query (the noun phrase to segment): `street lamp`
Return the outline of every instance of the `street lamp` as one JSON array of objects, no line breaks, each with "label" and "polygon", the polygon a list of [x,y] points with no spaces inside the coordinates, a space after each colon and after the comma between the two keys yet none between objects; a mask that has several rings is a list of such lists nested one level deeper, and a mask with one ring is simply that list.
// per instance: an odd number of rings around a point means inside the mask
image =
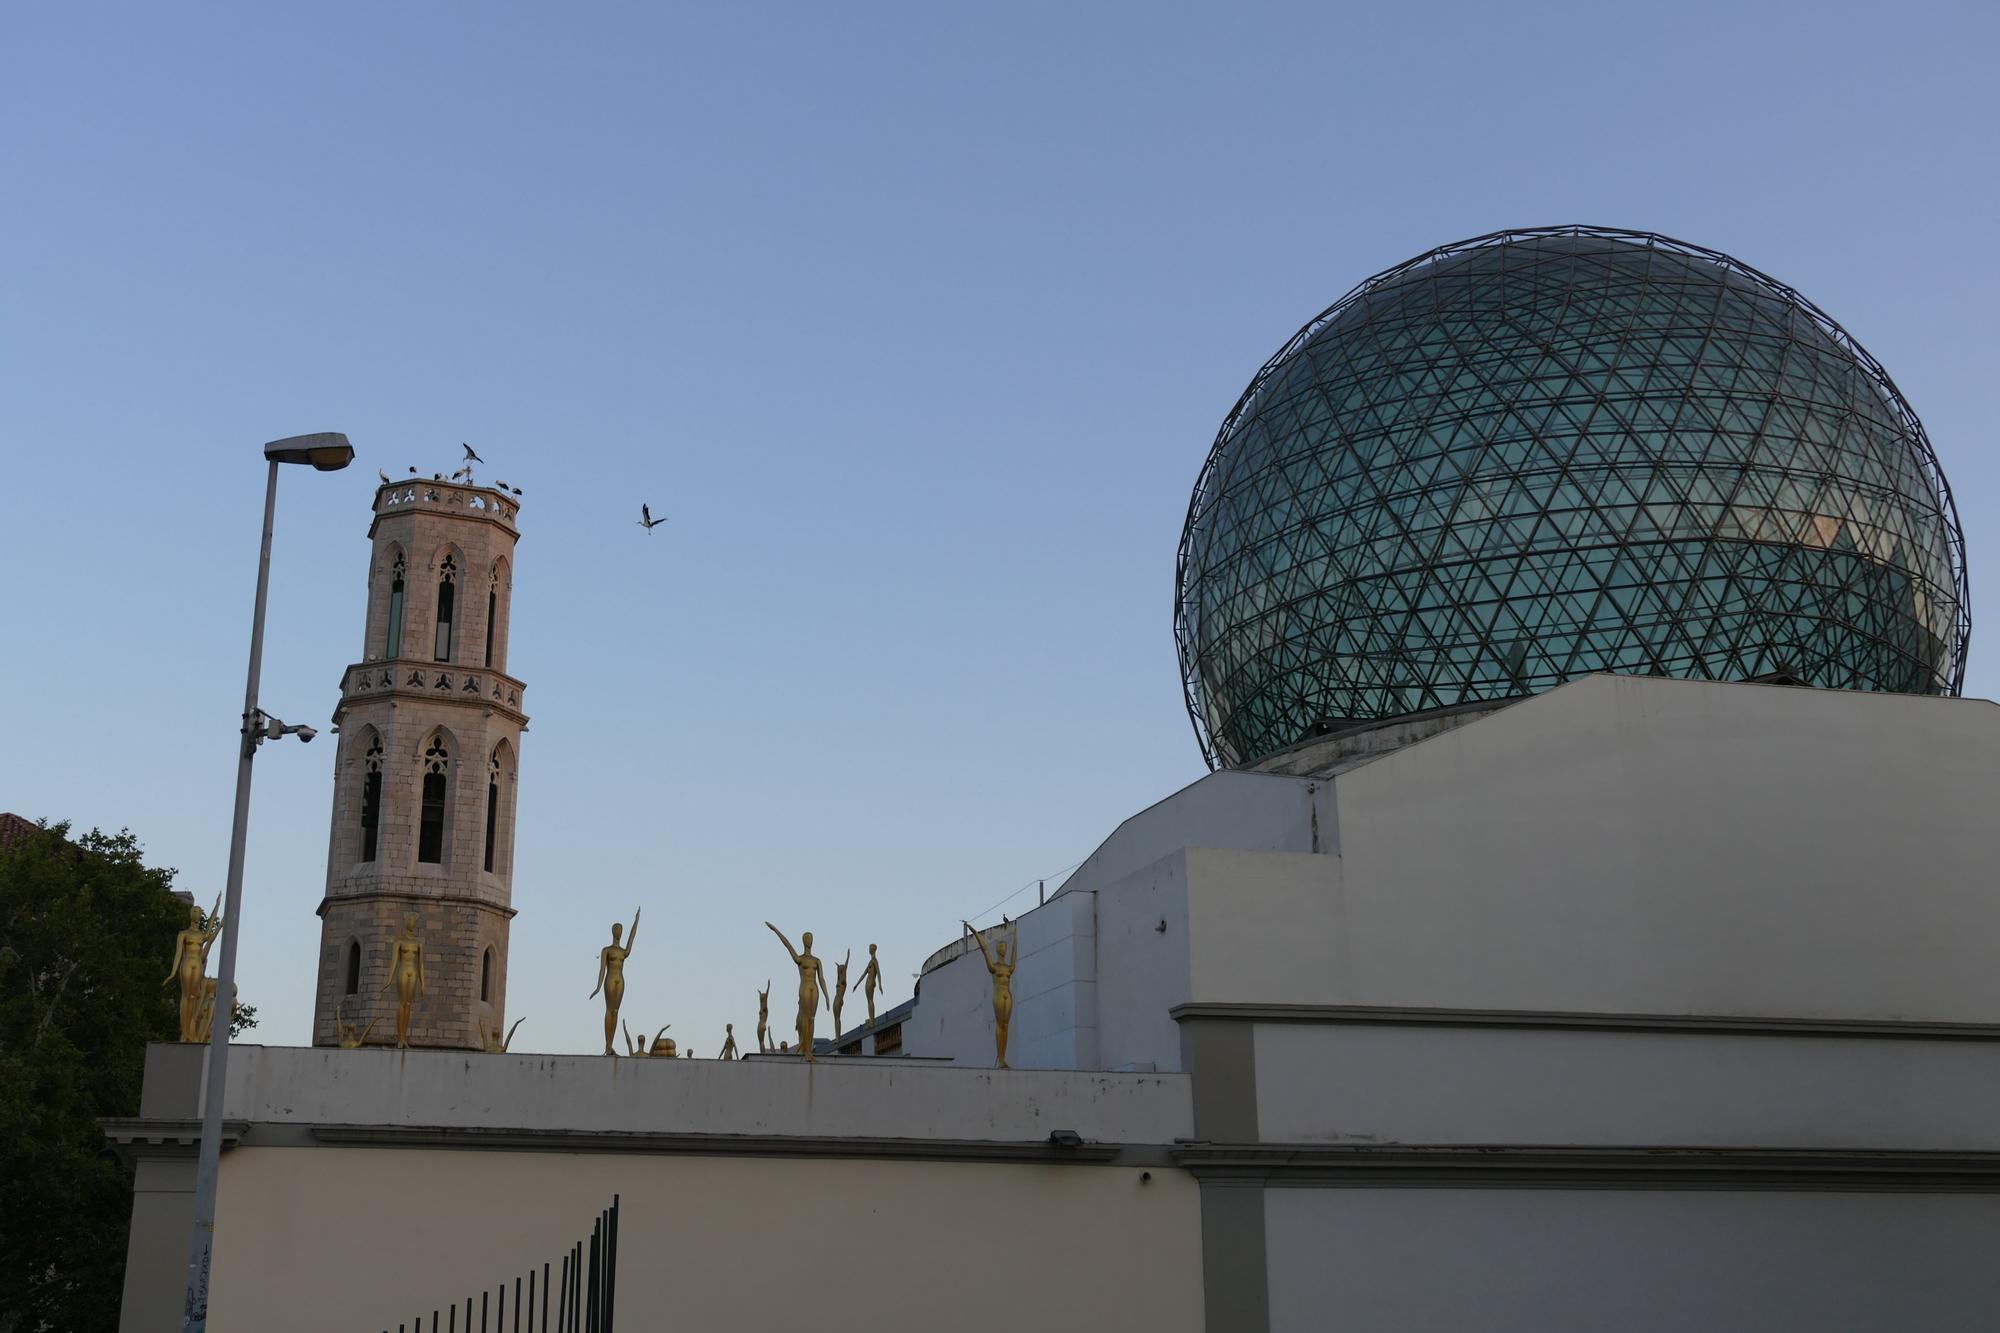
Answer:
[{"label": "street lamp", "polygon": [[308,743],[314,734],[309,726],[290,727],[260,711],[258,698],[276,493],[280,464],[307,464],[320,471],[340,470],[351,462],[355,454],[345,435],[331,432],[291,437],[266,444],[262,450],[269,465],[264,509],[228,868],[216,996],[224,1018],[213,1025],[207,1064],[182,1333],[205,1333],[229,1036],[234,1009],[234,978],[242,880],[253,762],[257,747],[265,740],[292,733]]}]

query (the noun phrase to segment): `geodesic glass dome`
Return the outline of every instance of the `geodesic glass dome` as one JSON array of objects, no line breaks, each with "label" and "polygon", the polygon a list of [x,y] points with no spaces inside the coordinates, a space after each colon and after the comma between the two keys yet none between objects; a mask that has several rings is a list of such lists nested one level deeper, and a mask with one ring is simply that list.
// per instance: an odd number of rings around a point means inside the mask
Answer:
[{"label": "geodesic glass dome", "polygon": [[1921,425],[1882,367],[1832,320],[1790,289],[1724,255],[1647,233],[1569,227],[1497,233],[1435,250],[1364,282],[1300,330],[1259,372],[1223,424],[1195,486],[1178,558],[1176,629],[1188,708],[1210,766],[1239,766],[1312,736],[1413,712],[1536,692],[1591,671],[1734,680],[1783,674],[1829,688],[1957,694],[1970,627],[1962,539],[1950,493]]}]

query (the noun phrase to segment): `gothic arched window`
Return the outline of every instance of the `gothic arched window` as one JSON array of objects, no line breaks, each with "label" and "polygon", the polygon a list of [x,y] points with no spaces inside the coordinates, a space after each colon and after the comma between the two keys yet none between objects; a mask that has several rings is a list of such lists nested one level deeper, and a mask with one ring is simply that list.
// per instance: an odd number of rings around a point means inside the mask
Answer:
[{"label": "gothic arched window", "polygon": [[372,741],[365,755],[360,820],[361,846],[360,860],[364,862],[376,861],[381,810],[383,761],[384,749],[378,735]]},{"label": "gothic arched window", "polygon": [[437,615],[435,637],[435,661],[448,662],[453,661],[453,627],[455,611],[455,582],[457,567],[453,556],[447,555],[441,564],[437,603]]},{"label": "gothic arched window", "polygon": [[483,952],[480,987],[480,1001],[485,1002],[490,1001],[491,991],[491,979],[493,959],[493,951],[490,946]]},{"label": "gothic arched window", "polygon": [[418,862],[437,864],[442,863],[447,806],[447,792],[450,758],[442,736],[433,736],[423,756],[422,796],[419,835]]},{"label": "gothic arched window", "polygon": [[352,996],[358,993],[360,984],[361,948],[358,941],[351,940],[347,951],[345,987],[344,994]]},{"label": "gothic arched window", "polygon": [[489,873],[494,871],[501,766],[497,747],[490,760],[484,844],[484,870]]},{"label": "gothic arched window", "polygon": [[385,657],[391,659],[399,657],[402,644],[405,580],[406,567],[403,555],[399,551],[392,569],[389,598]]},{"label": "gothic arched window", "polygon": [[494,655],[498,599],[498,577],[496,572],[490,585],[486,611],[484,665],[490,669],[494,664]]}]

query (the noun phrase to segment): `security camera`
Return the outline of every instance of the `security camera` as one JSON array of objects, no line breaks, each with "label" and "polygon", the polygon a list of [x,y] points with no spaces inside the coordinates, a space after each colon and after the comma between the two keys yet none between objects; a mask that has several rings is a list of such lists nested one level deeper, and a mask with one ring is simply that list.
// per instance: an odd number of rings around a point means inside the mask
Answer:
[{"label": "security camera", "polygon": [[316,734],[315,729],[308,725],[300,724],[293,729],[299,740],[304,743],[310,743]]}]

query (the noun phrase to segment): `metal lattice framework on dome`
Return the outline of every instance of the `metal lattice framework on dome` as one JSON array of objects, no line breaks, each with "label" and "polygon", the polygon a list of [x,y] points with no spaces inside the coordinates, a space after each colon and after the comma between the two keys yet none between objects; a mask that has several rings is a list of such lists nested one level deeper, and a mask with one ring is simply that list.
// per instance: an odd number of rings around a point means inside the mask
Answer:
[{"label": "metal lattice framework on dome", "polygon": [[1831,318],[1792,289],[1724,254],[1647,232],[1570,225],[1498,232],[1435,249],[1364,281],[1300,329],[1259,371],[1223,423],[1195,485],[1177,561],[1175,626],[1187,707],[1209,766],[1238,766],[1318,734],[1424,710],[1536,692],[1596,670],[1738,681],[1783,673],[1821,687],[1958,694],[1969,640],[1969,591],[1956,506],[1923,427],[1883,367]]}]

